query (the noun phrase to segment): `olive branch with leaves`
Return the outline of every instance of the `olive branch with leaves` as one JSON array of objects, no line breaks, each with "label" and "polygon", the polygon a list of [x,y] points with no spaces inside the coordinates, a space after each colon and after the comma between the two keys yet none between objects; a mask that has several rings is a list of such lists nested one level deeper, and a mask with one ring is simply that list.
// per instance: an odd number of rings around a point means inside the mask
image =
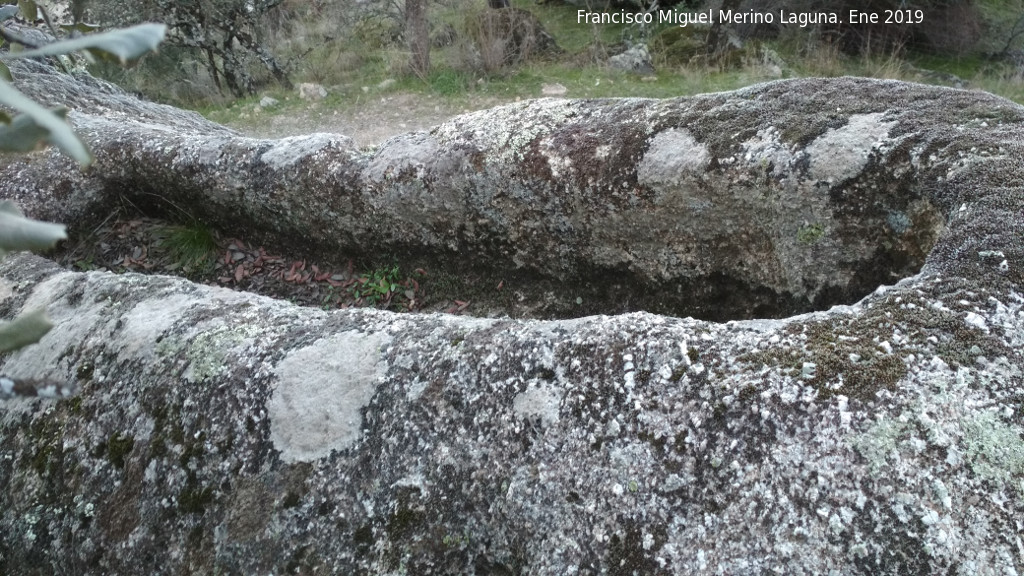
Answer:
[{"label": "olive branch with leaves", "polygon": [[[30,0],[19,0],[17,5],[0,6],[0,90],[0,153],[22,153],[34,151],[45,145],[53,145],[85,167],[92,163],[93,157],[87,145],[74,131],[66,119],[67,110],[61,106],[50,110],[15,88],[16,79],[2,59],[16,59],[53,57],[76,53],[91,61],[95,59],[111,59],[126,65],[155,50],[166,35],[166,25],[150,23],[103,32],[95,32],[96,27],[79,23],[55,28],[47,12]],[[67,237],[64,225],[37,221],[26,217],[14,202],[0,200],[0,258],[12,251],[48,249]],[[14,351],[39,341],[53,326],[43,308],[26,313],[11,322],[0,322],[0,353]],[[42,395],[65,396],[73,392],[70,387],[22,381],[0,376],[0,398],[18,395]],[[20,18],[30,24],[42,20],[49,33],[43,35],[51,40],[41,43],[36,41],[36,34],[31,41],[8,25]]]}]

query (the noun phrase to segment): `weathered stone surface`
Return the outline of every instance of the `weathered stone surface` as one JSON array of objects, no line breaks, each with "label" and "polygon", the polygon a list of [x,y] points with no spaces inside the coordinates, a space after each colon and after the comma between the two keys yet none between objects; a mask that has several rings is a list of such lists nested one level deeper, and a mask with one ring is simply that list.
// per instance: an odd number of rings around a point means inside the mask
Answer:
[{"label": "weathered stone surface", "polygon": [[[97,164],[86,173],[56,152],[10,163],[0,174],[0,195],[17,199],[30,215],[85,228],[106,216],[107,205],[123,197],[140,206],[186,206],[196,216],[226,230],[333,254],[388,254],[412,266],[460,272],[470,261],[498,280],[519,274],[524,286],[542,283],[563,304],[551,313],[571,314],[645,310],[717,320],[751,317],[779,317],[857,300],[878,286],[918,272],[933,249],[956,258],[933,266],[977,266],[964,243],[987,242],[977,225],[1009,233],[1003,223],[985,218],[947,218],[964,203],[1008,216],[998,208],[1001,187],[1014,185],[997,174],[1016,173],[1020,107],[986,94],[865,79],[803,80],[766,84],[731,93],[672,100],[538,100],[462,116],[429,131],[395,137],[375,149],[358,149],[345,136],[320,134],[278,141],[248,139],[193,114],[135,100],[97,81],[72,82],[44,67],[11,64],[24,90],[51,103],[68,102],[74,121],[97,153]],[[935,245],[947,225],[954,225],[942,246]]]},{"label": "weathered stone surface", "polygon": [[319,135],[280,143],[247,140],[192,116],[151,107],[108,120],[83,99],[74,118],[89,133],[101,164],[83,176],[52,155],[8,165],[1,189],[41,214],[89,216],[118,183],[205,204],[209,216],[279,231],[314,219],[309,241],[336,247],[360,244],[400,223],[428,250],[465,250],[560,276],[619,267],[640,280],[706,278],[705,291],[728,278],[804,296],[903,280],[854,304],[785,319],[717,323],[643,313],[549,321],[402,315],[370,310],[326,312],[169,278],[66,272],[35,256],[18,256],[0,263],[4,316],[45,304],[58,325],[41,344],[5,358],[3,372],[76,381],[83,393],[66,401],[19,400],[0,406],[0,572],[17,573],[660,574],[1011,574],[1024,572],[1024,503],[1022,238],[1022,108],[989,95],[882,81],[839,79],[779,82],[730,93],[667,101],[536,101],[458,118],[431,131],[397,138],[374,150],[354,150],[343,137]]},{"label": "weathered stone surface", "polygon": [[327,90],[322,85],[314,83],[305,83],[298,85],[297,90],[300,98],[307,101],[316,101],[321,100],[327,96]]},{"label": "weathered stone surface", "polygon": [[608,64],[611,68],[620,70],[631,73],[646,75],[654,73],[654,69],[649,51],[645,45],[634,46],[619,54],[609,57]]}]

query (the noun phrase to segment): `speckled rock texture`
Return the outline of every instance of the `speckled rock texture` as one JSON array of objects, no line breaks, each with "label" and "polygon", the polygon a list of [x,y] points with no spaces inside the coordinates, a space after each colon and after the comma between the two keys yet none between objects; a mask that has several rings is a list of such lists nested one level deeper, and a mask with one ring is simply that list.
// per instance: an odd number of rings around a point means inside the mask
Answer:
[{"label": "speckled rock texture", "polygon": [[[569,278],[614,267],[639,281],[674,283],[754,319],[722,323],[642,313],[548,321],[400,314],[370,310],[323,311],[166,277],[66,272],[38,256],[18,255],[0,263],[2,316],[45,305],[58,326],[38,345],[3,358],[2,371],[12,376],[63,379],[80,384],[81,396],[62,401],[16,400],[0,405],[0,572],[15,574],[865,574],[1019,574],[1024,572],[1024,410],[1022,265],[1024,109],[991,95],[883,81],[846,78],[777,82],[728,93],[673,100],[536,101],[460,117],[431,131],[396,138],[373,150],[353,150],[342,136],[317,135],[280,142],[248,140],[189,115],[145,104],[127,114],[64,90],[101,161],[82,175],[51,154],[8,165],[0,189],[42,215],[87,219],[114,191],[136,188],[206,205],[211,218],[238,219],[286,236],[315,220],[308,241],[326,246],[415,241],[425,250],[462,251]],[[721,281],[804,299],[885,283],[858,302],[782,319],[765,319],[712,289]]]},{"label": "speckled rock texture", "polygon": [[248,139],[188,112],[140,101],[99,80],[62,75],[40,64],[11,61],[17,87],[49,104],[73,107],[71,118],[97,155],[97,164],[85,172],[56,151],[12,162],[0,170],[0,197],[15,198],[29,215],[87,230],[103,219],[114,202],[188,213],[246,238],[263,236],[268,243],[349,256],[389,254],[415,268],[460,270],[470,265],[495,272],[495,281],[513,272],[554,283],[554,291],[584,301],[583,314],[636,309],[719,321],[749,317],[781,317],[856,301],[878,287],[918,272],[947,226],[953,225],[940,252],[960,254],[944,265],[977,267],[977,251],[964,247],[1013,230],[988,217],[949,220],[964,202],[1009,217],[1004,205],[1014,185],[1002,175],[1017,163],[1017,135],[1024,109],[987,94],[866,79],[803,80],[765,84],[735,92],[669,100],[616,99],[602,100],[541,99],[461,116],[431,130],[394,137],[377,148],[359,149],[345,135],[319,134],[275,140]]}]

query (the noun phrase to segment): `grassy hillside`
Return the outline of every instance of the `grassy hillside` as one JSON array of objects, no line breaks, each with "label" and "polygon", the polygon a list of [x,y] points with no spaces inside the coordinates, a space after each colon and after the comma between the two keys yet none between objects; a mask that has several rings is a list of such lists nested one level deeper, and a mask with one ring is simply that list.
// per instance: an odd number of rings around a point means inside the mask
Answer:
[{"label": "grassy hillside", "polygon": [[[289,2],[257,33],[274,54],[287,63],[294,83],[313,82],[326,86],[331,96],[318,105],[326,110],[351,108],[392,92],[430,94],[455,104],[483,99],[508,100],[541,96],[544,85],[561,84],[567,97],[666,97],[729,89],[777,78],[854,75],[890,78],[987,90],[1024,103],[1024,68],[986,55],[1009,46],[1024,3],[1003,0],[979,2],[975,16],[985,34],[967,49],[939,54],[911,42],[853,54],[840,50],[838,41],[814,27],[789,27],[777,34],[748,37],[723,61],[709,63],[699,55],[707,30],[664,25],[589,25],[576,22],[578,7],[560,2],[535,3],[531,0],[513,0],[513,7],[532,13],[562,50],[558,53],[533,53],[508,65],[488,53],[487,43],[502,40],[479,30],[479,23],[489,10],[483,0],[440,0],[431,4],[432,70],[425,78],[407,73],[409,55],[403,41],[399,3],[372,12],[352,13],[348,2]],[[272,113],[286,113],[299,104],[291,92],[274,83],[255,60],[249,67],[260,82],[256,95],[239,100],[219,92],[199,59],[185,49],[172,47],[131,73],[99,66],[97,72],[152,98],[202,110],[216,119],[228,120],[251,109],[265,94],[282,101]],[[607,58],[639,43],[649,47],[655,70],[654,74],[631,74],[609,68]]]}]

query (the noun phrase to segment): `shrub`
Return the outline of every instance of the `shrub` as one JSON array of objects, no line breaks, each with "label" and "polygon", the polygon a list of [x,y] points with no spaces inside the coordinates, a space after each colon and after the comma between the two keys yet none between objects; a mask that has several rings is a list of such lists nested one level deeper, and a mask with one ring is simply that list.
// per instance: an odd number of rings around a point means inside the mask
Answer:
[{"label": "shrub", "polygon": [[466,37],[479,58],[479,62],[484,72],[496,72],[504,67],[522,63],[538,55],[560,53],[561,51],[554,39],[535,16],[527,11],[514,8],[471,10],[466,16],[463,24]]}]

